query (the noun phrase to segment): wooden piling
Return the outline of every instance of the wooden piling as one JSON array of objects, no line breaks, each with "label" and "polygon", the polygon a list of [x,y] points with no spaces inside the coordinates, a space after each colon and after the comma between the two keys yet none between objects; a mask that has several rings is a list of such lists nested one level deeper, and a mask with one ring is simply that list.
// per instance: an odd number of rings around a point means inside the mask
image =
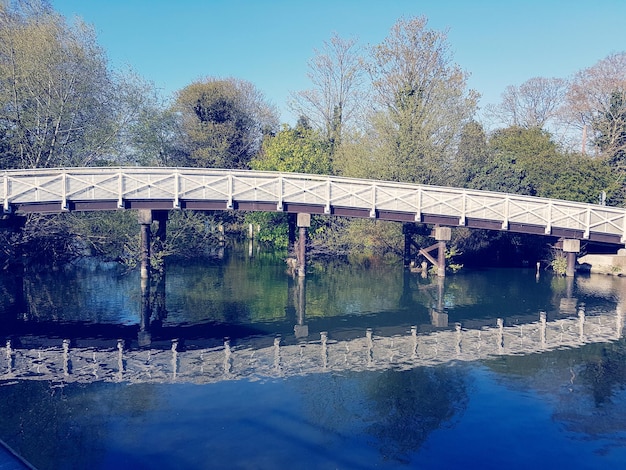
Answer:
[{"label": "wooden piling", "polygon": [[145,210],[141,209],[138,214],[138,220],[141,226],[141,239],[140,243],[141,257],[141,264],[140,273],[142,279],[148,279],[150,276],[150,256],[151,234],[152,212],[151,210]]},{"label": "wooden piling", "polygon": [[306,247],[308,227],[310,227],[310,214],[302,213],[297,213],[297,224],[299,229],[299,233],[297,251],[297,270],[298,276],[303,277],[306,275]]}]

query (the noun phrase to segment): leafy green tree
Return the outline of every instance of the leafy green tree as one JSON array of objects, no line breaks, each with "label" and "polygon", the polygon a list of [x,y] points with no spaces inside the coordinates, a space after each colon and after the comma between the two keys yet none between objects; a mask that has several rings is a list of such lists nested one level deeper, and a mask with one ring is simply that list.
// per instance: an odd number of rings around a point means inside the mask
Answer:
[{"label": "leafy green tree", "polygon": [[489,141],[489,150],[492,158],[485,164],[482,174],[475,179],[474,188],[535,196],[541,195],[539,187],[542,168],[547,159],[552,158],[557,152],[556,144],[552,141],[549,133],[539,128],[526,129],[519,127],[511,127],[494,132]]},{"label": "leafy green tree", "polygon": [[130,124],[125,135],[127,145],[125,147],[126,151],[125,160],[132,164],[147,166],[181,166],[187,164],[187,156],[182,145],[181,131],[178,118],[174,111],[162,105],[153,97],[146,100],[138,111],[137,117]]},{"label": "leafy green tree", "polygon": [[597,203],[599,195],[604,191],[609,199],[614,198],[619,188],[619,181],[612,173],[606,162],[579,154],[562,152],[554,142],[548,132],[537,127],[533,128],[510,127],[496,131],[489,140],[489,160],[474,180],[472,186],[477,189],[481,189],[593,203]]},{"label": "leafy green tree", "polygon": [[262,94],[249,82],[232,78],[224,80],[210,78],[190,84],[178,92],[173,109],[180,117],[180,127],[182,135],[183,147],[189,165],[198,167],[247,168],[251,159],[259,152],[264,135],[275,132],[277,124],[277,117],[275,109],[264,101]]},{"label": "leafy green tree", "polygon": [[294,128],[284,124],[280,132],[264,141],[259,156],[251,162],[251,168],[258,170],[322,174],[332,174],[330,146],[317,132],[301,123]]},{"label": "leafy green tree", "polygon": [[[332,170],[330,150],[332,145],[322,137],[319,132],[308,126],[306,119],[301,119],[294,129],[285,124],[275,136],[269,137],[263,142],[262,149],[258,157],[251,162],[251,167],[256,170],[322,174],[331,174]],[[246,222],[259,225],[261,229],[257,237],[259,241],[271,244],[278,248],[286,248],[289,243],[289,229],[288,224],[294,224],[293,216],[283,213],[251,213],[246,216]],[[314,220],[311,232],[315,233],[316,228],[321,224],[320,220]]]},{"label": "leafy green tree", "polygon": [[489,153],[487,137],[482,126],[477,121],[471,121],[464,126],[461,132],[460,141],[456,153],[454,164],[455,171],[453,172],[454,176],[450,181],[454,186],[465,187],[472,187],[472,183],[481,172],[485,162]]}]

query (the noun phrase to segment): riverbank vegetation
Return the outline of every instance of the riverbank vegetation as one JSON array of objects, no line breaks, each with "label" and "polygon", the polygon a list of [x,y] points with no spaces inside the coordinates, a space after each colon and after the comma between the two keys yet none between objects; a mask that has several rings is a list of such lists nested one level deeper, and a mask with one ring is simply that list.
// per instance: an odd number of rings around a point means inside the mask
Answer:
[{"label": "riverbank vegetation", "polygon": [[[235,168],[324,174],[481,189],[621,206],[625,203],[626,145],[626,52],[614,53],[570,77],[549,78],[537,77],[503,91],[501,104],[480,111],[478,93],[468,88],[469,73],[456,64],[445,32],[430,29],[426,17],[399,19],[382,42],[368,48],[354,40],[333,35],[307,63],[311,89],[292,92],[290,106],[300,118],[293,124],[280,123],[276,109],[253,84],[236,78],[207,77],[189,84],[169,99],[161,98],[151,84],[130,71],[112,70],[92,28],[77,19],[70,21],[39,0],[0,3],[0,169],[108,165],[185,166]],[[99,256],[132,264],[137,255],[138,224],[131,213],[117,212],[26,217],[23,228],[0,231],[4,267],[16,261],[63,263],[82,256]],[[250,223],[259,228],[256,240],[285,249],[288,243],[288,216],[283,214],[172,212],[164,254],[190,257],[209,253],[218,241],[216,226],[243,235]],[[315,217],[310,243],[318,252],[358,259],[402,257],[402,225],[377,221]],[[452,243],[462,263],[535,262],[551,252],[545,238],[506,233],[454,229]]]}]

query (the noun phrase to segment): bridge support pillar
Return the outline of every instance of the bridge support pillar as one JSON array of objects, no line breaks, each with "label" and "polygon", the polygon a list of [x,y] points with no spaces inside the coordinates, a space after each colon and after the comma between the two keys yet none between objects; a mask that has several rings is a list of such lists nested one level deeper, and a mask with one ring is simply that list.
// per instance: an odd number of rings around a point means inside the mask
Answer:
[{"label": "bridge support pillar", "polygon": [[296,242],[296,235],[297,217],[297,213],[288,213],[287,217],[288,219],[288,245],[289,249],[295,246]]},{"label": "bridge support pillar", "polygon": [[411,247],[413,240],[410,232],[406,228],[406,224],[403,224],[404,242],[404,257],[403,255],[404,267],[406,268],[410,267],[411,263]]},{"label": "bridge support pillar", "polygon": [[435,227],[434,232],[434,236],[438,243],[437,275],[441,277],[445,277],[445,272],[446,266],[445,262],[446,242],[451,240],[451,227]]},{"label": "bridge support pillar", "polygon": [[141,254],[140,267],[141,279],[147,279],[150,277],[150,263],[151,229],[151,225],[153,218],[152,210],[147,210],[141,209],[138,213],[138,221],[141,227],[141,235],[140,246]]},{"label": "bridge support pillar", "polygon": [[563,239],[563,250],[566,255],[567,264],[566,269],[566,277],[573,277],[575,274],[576,254],[580,252],[580,240],[576,239]]},{"label": "bridge support pillar", "polygon": [[297,225],[299,229],[299,235],[297,243],[297,270],[298,276],[303,277],[306,275],[306,253],[307,233],[310,226],[310,214],[306,213],[297,213]]}]

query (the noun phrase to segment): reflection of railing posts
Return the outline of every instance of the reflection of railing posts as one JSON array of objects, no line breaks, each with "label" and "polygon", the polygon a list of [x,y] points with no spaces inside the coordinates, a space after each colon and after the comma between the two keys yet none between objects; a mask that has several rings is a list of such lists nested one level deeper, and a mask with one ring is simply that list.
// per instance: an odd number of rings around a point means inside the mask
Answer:
[{"label": "reflection of railing posts", "polygon": [[579,323],[579,340],[582,342],[586,341],[585,340],[584,323],[585,325],[585,306],[586,305],[582,304],[579,307],[578,311]]},{"label": "reflection of railing posts", "polygon": [[308,336],[308,325],[305,324],[306,314],[306,282],[305,277],[297,277],[297,284],[295,290],[295,302],[297,323],[294,327],[294,331],[296,338],[303,338]]},{"label": "reflection of railing posts", "polygon": [[6,343],[6,354],[7,366],[7,370],[6,374],[10,376],[13,372],[15,361],[15,355],[12,349],[12,344],[11,340],[7,340]]},{"label": "reflection of railing posts", "polygon": [[620,339],[622,337],[624,326],[624,316],[619,304],[618,305],[616,313],[616,339]]}]

